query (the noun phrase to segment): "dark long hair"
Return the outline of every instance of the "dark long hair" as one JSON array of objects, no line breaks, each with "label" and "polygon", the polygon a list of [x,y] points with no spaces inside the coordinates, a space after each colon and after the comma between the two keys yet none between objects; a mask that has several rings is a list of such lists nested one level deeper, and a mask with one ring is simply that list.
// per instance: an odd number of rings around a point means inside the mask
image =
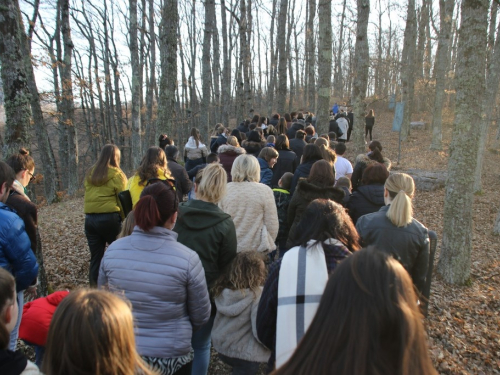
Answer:
[{"label": "dark long hair", "polygon": [[381,152],[382,150],[382,146],[380,142],[375,140],[371,142],[370,141],[369,148],[372,152],[368,155],[371,160],[374,160],[380,163],[384,163],[384,161],[383,156]]},{"label": "dark long hair", "polygon": [[167,178],[171,177],[170,176],[170,172],[167,165],[167,159],[164,150],[158,147],[153,146],[148,149],[142,160],[140,165],[137,170],[137,174],[140,179],[140,185],[145,186],[148,180],[153,178],[157,178],[159,175],[158,171],[162,169],[164,173]]},{"label": "dark long hair", "polygon": [[272,375],[292,374],[297,375],[325,375],[329,374],[348,375],[354,374],[375,375],[389,374],[400,375],[419,375],[438,374],[433,367],[428,351],[422,319],[417,303],[417,299],[411,279],[402,266],[390,256],[370,247],[357,252],[340,263],[333,273],[328,282],[316,314],[310,326],[290,360]]},{"label": "dark long hair", "polygon": [[332,187],[335,183],[335,176],[331,164],[325,160],[317,160],[313,165],[310,172],[309,176],[307,177],[307,181],[316,185],[321,186],[327,186]]},{"label": "dark long hair", "polygon": [[289,150],[289,142],[288,137],[284,134],[279,134],[276,141],[275,148],[277,150]]},{"label": "dark long hair", "polygon": [[320,148],[317,145],[313,144],[308,144],[304,146],[302,158],[302,164],[304,164],[308,162],[314,162],[322,159],[322,156]]},{"label": "dark long hair", "polygon": [[307,246],[308,240],[315,240],[322,243],[324,249],[330,246],[323,242],[331,238],[339,240],[351,251],[355,251],[359,249],[359,236],[351,219],[342,206],[332,200],[322,199],[316,199],[309,204],[303,214],[299,223],[296,228],[297,237],[294,246]]}]

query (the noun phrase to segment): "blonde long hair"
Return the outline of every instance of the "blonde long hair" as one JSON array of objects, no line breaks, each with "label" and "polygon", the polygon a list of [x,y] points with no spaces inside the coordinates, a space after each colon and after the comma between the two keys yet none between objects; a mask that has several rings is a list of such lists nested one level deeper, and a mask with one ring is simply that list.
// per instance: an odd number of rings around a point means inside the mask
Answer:
[{"label": "blonde long hair", "polygon": [[133,375],[139,372],[146,375],[156,374],[148,368],[136,351],[135,342],[133,317],[129,304],[119,297],[109,292],[101,290],[81,289],[68,295],[60,304],[55,312],[49,329],[46,352],[43,364],[43,370],[44,374],[57,375],[75,374],[82,375]]},{"label": "blonde long hair", "polygon": [[389,176],[385,183],[385,188],[388,192],[391,199],[391,203],[386,215],[395,226],[400,227],[406,226],[412,222],[413,216],[412,198],[414,194],[415,188],[414,180],[410,175],[403,173],[396,173]]},{"label": "blonde long hair", "polygon": [[200,171],[197,174],[195,182],[197,186],[197,199],[201,199],[216,204],[222,200],[226,194],[227,188],[227,174],[221,164],[213,163],[208,165]]}]

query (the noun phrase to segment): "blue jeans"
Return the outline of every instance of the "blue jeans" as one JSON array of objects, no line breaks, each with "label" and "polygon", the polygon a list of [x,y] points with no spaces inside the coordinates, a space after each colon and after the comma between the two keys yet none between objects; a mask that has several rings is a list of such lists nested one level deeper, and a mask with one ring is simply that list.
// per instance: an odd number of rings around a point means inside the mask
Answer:
[{"label": "blue jeans", "polygon": [[194,350],[194,356],[191,374],[194,375],[207,375],[210,360],[211,338],[211,331],[214,323],[215,315],[213,315],[206,324],[199,329],[193,333],[191,343]]},{"label": "blue jeans", "polygon": [[22,317],[23,308],[24,302],[24,290],[17,293],[18,313],[17,322],[13,330],[10,335],[9,349],[13,351],[16,351],[19,328]]},{"label": "blue jeans", "polygon": [[187,159],[185,162],[185,167],[186,171],[188,171],[192,169],[198,165],[203,164],[203,158],[198,158],[200,159],[193,159],[195,160]]}]

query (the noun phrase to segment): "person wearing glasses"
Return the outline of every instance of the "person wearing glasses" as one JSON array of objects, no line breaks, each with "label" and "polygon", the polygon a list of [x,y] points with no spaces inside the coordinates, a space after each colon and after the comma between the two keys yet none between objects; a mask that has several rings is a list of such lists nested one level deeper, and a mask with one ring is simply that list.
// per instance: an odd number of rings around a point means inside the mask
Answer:
[{"label": "person wearing glasses", "polygon": [[136,343],[138,352],[151,368],[161,374],[190,374],[193,356],[191,344],[192,333],[207,323],[210,317],[211,308],[204,269],[197,253],[177,241],[178,235],[172,230],[176,222],[179,202],[176,193],[168,183],[157,181],[144,188],[134,210],[134,214],[136,225],[131,235],[116,240],[109,246],[102,259],[98,282],[98,287],[107,287],[111,291],[125,296],[131,302],[136,331]]}]

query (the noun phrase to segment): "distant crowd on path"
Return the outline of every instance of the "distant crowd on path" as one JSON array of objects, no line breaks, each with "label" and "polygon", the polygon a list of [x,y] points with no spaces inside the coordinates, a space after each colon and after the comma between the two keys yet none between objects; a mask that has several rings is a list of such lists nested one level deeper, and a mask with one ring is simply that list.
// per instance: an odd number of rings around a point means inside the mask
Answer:
[{"label": "distant crowd on path", "polygon": [[[45,374],[208,374],[212,345],[221,360],[230,366],[233,374],[257,374],[261,363],[267,363],[268,374],[436,374],[428,352],[419,304],[429,262],[429,241],[427,228],[413,218],[412,203],[415,187],[412,177],[403,173],[390,173],[391,163],[378,140],[370,141],[367,154],[357,155],[354,165],[344,156],[352,129],[348,108],[332,107],[329,133],[317,135],[315,114],[302,112],[249,119],[231,130],[218,123],[206,145],[194,127],[182,151],[183,166],[179,149],[167,135],[159,136],[159,145],[148,148],[136,172],[129,179],[120,168],[120,150],[113,144],[106,144],[85,178],[85,231],[90,252],[89,279],[91,289],[57,292],[23,305],[24,292],[35,288],[38,268],[35,256],[36,208],[24,192],[34,173],[34,161],[24,149],[0,165],[0,374],[40,374],[37,364]],[[36,366],[15,350],[18,337],[36,348]],[[132,210],[127,213],[119,195],[128,191]],[[372,110],[366,118],[367,128],[374,125]]]}]

